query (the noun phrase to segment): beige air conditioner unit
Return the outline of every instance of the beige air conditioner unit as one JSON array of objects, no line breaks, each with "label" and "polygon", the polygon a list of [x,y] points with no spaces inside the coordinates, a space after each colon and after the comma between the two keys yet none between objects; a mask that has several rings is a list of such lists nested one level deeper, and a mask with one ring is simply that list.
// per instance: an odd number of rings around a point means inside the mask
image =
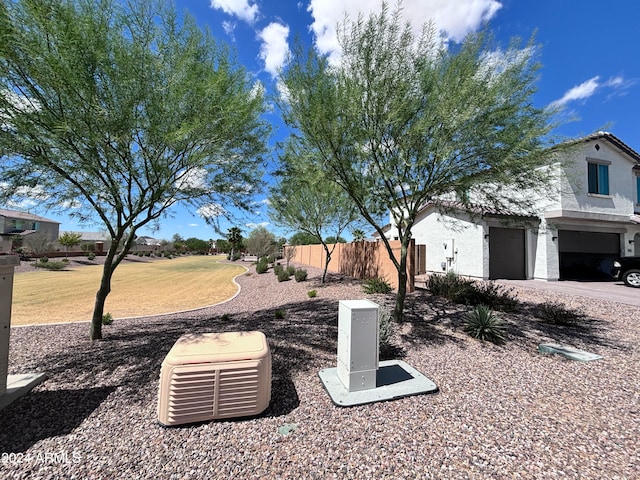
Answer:
[{"label": "beige air conditioner unit", "polygon": [[271,355],[265,335],[261,331],[239,332],[188,334],[179,338],[167,355],[161,366],[158,407],[158,419],[161,424],[169,426],[218,419],[257,415],[266,409],[270,401],[271,391]]}]

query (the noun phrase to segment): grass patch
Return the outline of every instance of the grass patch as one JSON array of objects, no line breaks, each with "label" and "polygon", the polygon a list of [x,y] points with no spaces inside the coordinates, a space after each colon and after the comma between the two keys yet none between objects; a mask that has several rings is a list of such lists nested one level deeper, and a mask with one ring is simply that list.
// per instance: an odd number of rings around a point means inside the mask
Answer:
[{"label": "grass patch", "polygon": [[[105,309],[115,318],[150,315],[193,309],[210,305],[226,300],[237,292],[237,287],[231,279],[246,270],[242,266],[217,262],[223,257],[217,256],[187,256],[168,260],[160,260],[152,262],[125,262],[116,269],[112,282],[112,290],[106,301]],[[89,320],[92,315],[95,297],[102,273],[102,265],[90,265],[58,272],[46,271],[25,272],[14,275],[12,310],[12,325],[19,325]]]}]

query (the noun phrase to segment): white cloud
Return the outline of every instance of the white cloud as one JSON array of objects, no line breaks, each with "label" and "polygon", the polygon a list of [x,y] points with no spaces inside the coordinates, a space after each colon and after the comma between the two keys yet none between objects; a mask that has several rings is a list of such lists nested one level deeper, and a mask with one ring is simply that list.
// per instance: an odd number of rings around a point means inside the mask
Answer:
[{"label": "white cloud", "polygon": [[518,50],[512,49],[505,51],[501,49],[484,53],[482,57],[482,63],[481,67],[478,71],[478,75],[489,80],[494,80],[504,73],[507,69],[514,65],[531,59],[535,54],[535,47],[526,47]]},{"label": "white cloud", "polygon": [[175,182],[178,189],[185,189],[189,190],[194,189],[205,189],[207,182],[207,171],[202,168],[192,168],[182,172],[178,177]]},{"label": "white cloud", "polygon": [[616,92],[619,92],[625,89],[633,83],[626,80],[622,76],[613,77],[603,82],[600,81],[600,76],[595,76],[574,87],[570,88],[560,99],[554,101],[549,105],[552,107],[562,107],[571,102],[588,99],[604,88],[612,89]]},{"label": "white cloud", "polygon": [[233,39],[234,37],[234,33],[236,25],[235,22],[227,21],[223,21],[222,26],[224,31],[227,35]]},{"label": "white cloud", "polygon": [[290,30],[288,26],[276,22],[272,22],[259,33],[258,37],[262,42],[259,55],[265,64],[265,69],[272,77],[276,77],[280,68],[284,65],[289,53],[289,49],[287,39]]},{"label": "white cloud", "polygon": [[196,223],[190,223],[189,222],[188,227],[198,227],[198,224]]},{"label": "white cloud", "polygon": [[255,21],[259,13],[259,9],[256,3],[251,4],[249,0],[211,0],[210,4],[211,8],[222,10],[229,15],[235,16],[244,21],[251,24]]},{"label": "white cloud", "polygon": [[225,214],[226,212],[223,206],[219,204],[213,204],[204,205],[197,210],[197,214],[202,218],[209,219],[221,216]]},{"label": "white cloud", "polygon": [[572,101],[585,99],[593,95],[600,85],[599,84],[599,76],[596,76],[570,89],[559,99],[552,102],[551,106],[556,107],[563,106]]},{"label": "white cloud", "polygon": [[247,223],[244,225],[248,228],[254,229],[258,227],[266,227],[270,225],[270,222],[268,222],[264,221],[266,222],[255,223],[253,222]]},{"label": "white cloud", "polygon": [[[467,34],[480,28],[484,22],[493,18],[502,5],[498,0],[404,0],[402,4],[401,18],[411,25],[415,33],[419,34],[423,25],[431,20],[436,28],[443,33],[445,38],[456,41],[462,40]],[[345,12],[351,21],[357,20],[359,14],[366,16],[380,11],[381,2],[364,2],[360,0],[311,0],[307,9],[315,19],[310,27],[316,38],[316,46],[320,53],[328,54],[333,63],[340,57],[340,49],[336,35],[336,26],[343,23]],[[389,10],[393,11],[395,7],[391,4]]]},{"label": "white cloud", "polygon": [[[0,90],[0,96],[4,98],[1,99],[8,104],[7,110],[0,111],[0,120],[4,120],[11,119],[12,113],[30,113],[35,112],[41,109],[40,103],[35,99],[4,89],[5,90]],[[7,122],[0,122],[0,129],[7,130],[12,128],[11,123]]]}]

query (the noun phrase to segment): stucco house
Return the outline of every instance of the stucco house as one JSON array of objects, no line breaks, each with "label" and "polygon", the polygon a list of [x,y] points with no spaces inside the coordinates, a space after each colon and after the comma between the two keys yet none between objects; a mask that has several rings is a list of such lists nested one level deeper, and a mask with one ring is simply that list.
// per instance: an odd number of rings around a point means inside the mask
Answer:
[{"label": "stucco house", "polygon": [[58,245],[56,249],[70,253],[85,252],[90,251],[99,254],[107,251],[111,244],[111,237],[105,232],[99,232],[81,231],[77,232],[73,231],[63,231],[59,234],[70,233],[75,233],[80,234],[80,242],[78,246],[67,249],[65,247]]},{"label": "stucco house", "polygon": [[40,216],[25,212],[5,209],[0,209],[0,253],[9,253],[11,249],[11,238],[17,235],[25,237],[30,234],[38,232],[45,234],[51,242],[58,238],[60,223]]},{"label": "stucco house", "polygon": [[[462,275],[485,279],[538,279],[547,280],[608,278],[614,258],[619,256],[640,255],[640,154],[611,133],[598,132],[575,141],[576,146],[557,167],[556,188],[537,203],[536,211],[530,216],[518,216],[479,207],[474,212],[451,208],[444,213],[434,205],[424,205],[412,230],[416,245],[426,245],[425,266],[427,273],[454,271]],[[387,235],[392,238],[393,227]]]}]

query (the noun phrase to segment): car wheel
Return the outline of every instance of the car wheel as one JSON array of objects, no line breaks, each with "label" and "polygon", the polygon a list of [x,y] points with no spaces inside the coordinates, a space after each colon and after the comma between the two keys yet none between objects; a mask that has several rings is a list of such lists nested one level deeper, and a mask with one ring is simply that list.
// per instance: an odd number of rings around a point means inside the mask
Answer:
[{"label": "car wheel", "polygon": [[626,285],[631,287],[640,288],[640,269],[632,269],[625,272],[622,279]]}]

